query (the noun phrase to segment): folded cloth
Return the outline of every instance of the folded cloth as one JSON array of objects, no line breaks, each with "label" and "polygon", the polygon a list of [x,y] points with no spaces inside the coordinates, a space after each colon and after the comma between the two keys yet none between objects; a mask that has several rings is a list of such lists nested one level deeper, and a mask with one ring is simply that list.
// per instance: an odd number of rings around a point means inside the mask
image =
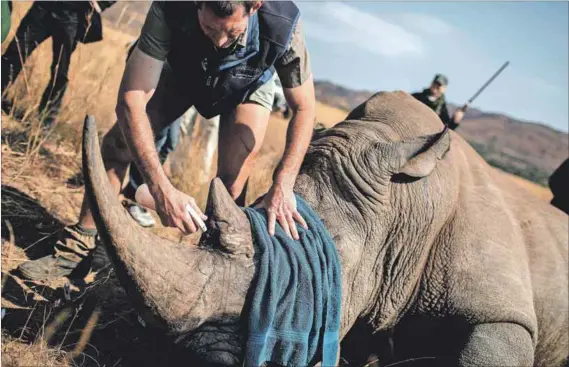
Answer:
[{"label": "folded cloth", "polygon": [[258,258],[248,318],[248,329],[244,367],[258,367],[269,361],[285,366],[310,366],[320,361],[323,367],[335,366],[338,354],[341,307],[341,268],[335,244],[319,217],[302,198],[296,195],[297,209],[308,225],[308,231],[297,224],[300,239],[296,241],[287,236],[278,223],[273,238],[269,234],[267,228],[267,217],[264,209],[243,208],[250,221]]}]

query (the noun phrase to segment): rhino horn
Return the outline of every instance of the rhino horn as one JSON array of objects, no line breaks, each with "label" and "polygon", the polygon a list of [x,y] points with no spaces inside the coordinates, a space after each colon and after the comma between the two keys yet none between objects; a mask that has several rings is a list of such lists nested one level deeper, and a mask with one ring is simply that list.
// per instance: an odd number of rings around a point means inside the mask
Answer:
[{"label": "rhino horn", "polygon": [[[202,290],[198,269],[207,269],[203,278],[215,272],[215,260],[209,251],[204,251],[195,246],[190,246],[166,240],[140,228],[132,219],[119,202],[117,194],[110,185],[101,156],[95,121],[92,116],[87,116],[84,127],[83,140],[83,173],[85,178],[86,194],[100,237],[114,266],[118,278],[136,307],[145,319],[157,326],[168,327],[175,325],[187,315],[195,300]],[[188,281],[180,282],[180,278]]]},{"label": "rhino horn", "polygon": [[207,242],[219,244],[221,250],[232,255],[244,255],[248,257],[252,257],[253,251],[251,228],[249,221],[245,213],[239,207],[231,196],[220,178],[215,177],[211,183],[206,210],[208,217],[208,236],[219,236],[219,241],[209,241]]}]

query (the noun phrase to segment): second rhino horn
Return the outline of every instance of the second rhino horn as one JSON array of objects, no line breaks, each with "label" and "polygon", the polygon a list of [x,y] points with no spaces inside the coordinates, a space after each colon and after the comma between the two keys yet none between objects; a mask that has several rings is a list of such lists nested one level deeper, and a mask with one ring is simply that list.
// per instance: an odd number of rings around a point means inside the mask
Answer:
[{"label": "second rhino horn", "polygon": [[206,213],[208,217],[207,229],[207,238],[215,237],[219,236],[219,245],[222,250],[232,255],[244,255],[251,258],[253,252],[252,237],[250,224],[246,214],[241,210],[229,193],[222,181],[218,178],[214,178],[210,185]]}]

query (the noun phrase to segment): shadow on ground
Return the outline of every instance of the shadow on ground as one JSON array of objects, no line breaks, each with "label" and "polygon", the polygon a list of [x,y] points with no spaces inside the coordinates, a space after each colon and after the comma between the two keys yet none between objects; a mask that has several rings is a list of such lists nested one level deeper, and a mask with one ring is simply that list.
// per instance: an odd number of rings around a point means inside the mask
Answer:
[{"label": "shadow on ground", "polygon": [[[51,348],[65,351],[68,355],[77,354],[73,359],[74,365],[85,366],[179,366],[188,365],[189,355],[160,332],[146,327],[139,322],[137,313],[133,310],[114,277],[108,274],[97,278],[92,284],[73,284],[73,291],[67,292],[68,286],[54,289],[48,286],[36,285],[29,282],[24,283],[15,276],[8,275],[2,290],[3,303],[11,305],[3,308],[5,313],[2,323],[2,334],[26,344],[38,343],[43,340]],[[88,342],[80,347],[83,338]],[[96,312],[97,318],[93,319]]]},{"label": "shadow on ground", "polygon": [[[64,350],[69,354],[74,350],[86,330],[92,330],[87,344],[74,360],[75,364],[83,366],[136,366],[187,365],[187,354],[159,332],[141,326],[137,315],[111,271],[106,270],[97,274],[92,282],[61,280],[57,283],[38,283],[21,279],[17,271],[3,271],[2,276],[2,304],[5,314],[2,320],[2,334],[30,344],[46,338],[50,347]],[[54,239],[63,227],[62,223],[54,217],[33,198],[11,186],[2,185],[2,247],[14,244],[19,250],[11,251],[34,259],[52,252],[51,246],[45,246],[46,242]],[[86,326],[96,309],[98,314],[96,325],[92,328]]]},{"label": "shadow on ground", "polygon": [[44,241],[50,241],[64,226],[59,220],[54,217],[33,198],[13,187],[6,185],[1,185],[1,194],[2,198],[1,203],[2,218],[1,235],[3,241],[11,241],[10,237],[13,236],[13,244],[18,247],[24,250],[29,258],[37,258],[52,252],[52,248],[44,247]]}]

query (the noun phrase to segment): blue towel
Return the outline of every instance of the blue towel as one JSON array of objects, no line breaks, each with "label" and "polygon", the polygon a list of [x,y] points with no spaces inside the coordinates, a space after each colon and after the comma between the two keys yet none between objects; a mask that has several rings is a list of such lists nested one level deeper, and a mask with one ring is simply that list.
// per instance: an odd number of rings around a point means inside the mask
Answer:
[{"label": "blue towel", "polygon": [[296,241],[288,237],[278,223],[274,237],[270,236],[267,229],[267,219],[264,209],[243,208],[251,223],[254,241],[260,257],[254,282],[248,324],[247,340],[244,367],[258,367],[268,360],[285,366],[310,366],[321,360],[323,367],[335,366],[339,345],[339,333],[341,310],[341,269],[338,254],[333,240],[318,216],[303,199],[296,195],[297,209],[308,225],[308,231],[297,224],[300,240]]}]

